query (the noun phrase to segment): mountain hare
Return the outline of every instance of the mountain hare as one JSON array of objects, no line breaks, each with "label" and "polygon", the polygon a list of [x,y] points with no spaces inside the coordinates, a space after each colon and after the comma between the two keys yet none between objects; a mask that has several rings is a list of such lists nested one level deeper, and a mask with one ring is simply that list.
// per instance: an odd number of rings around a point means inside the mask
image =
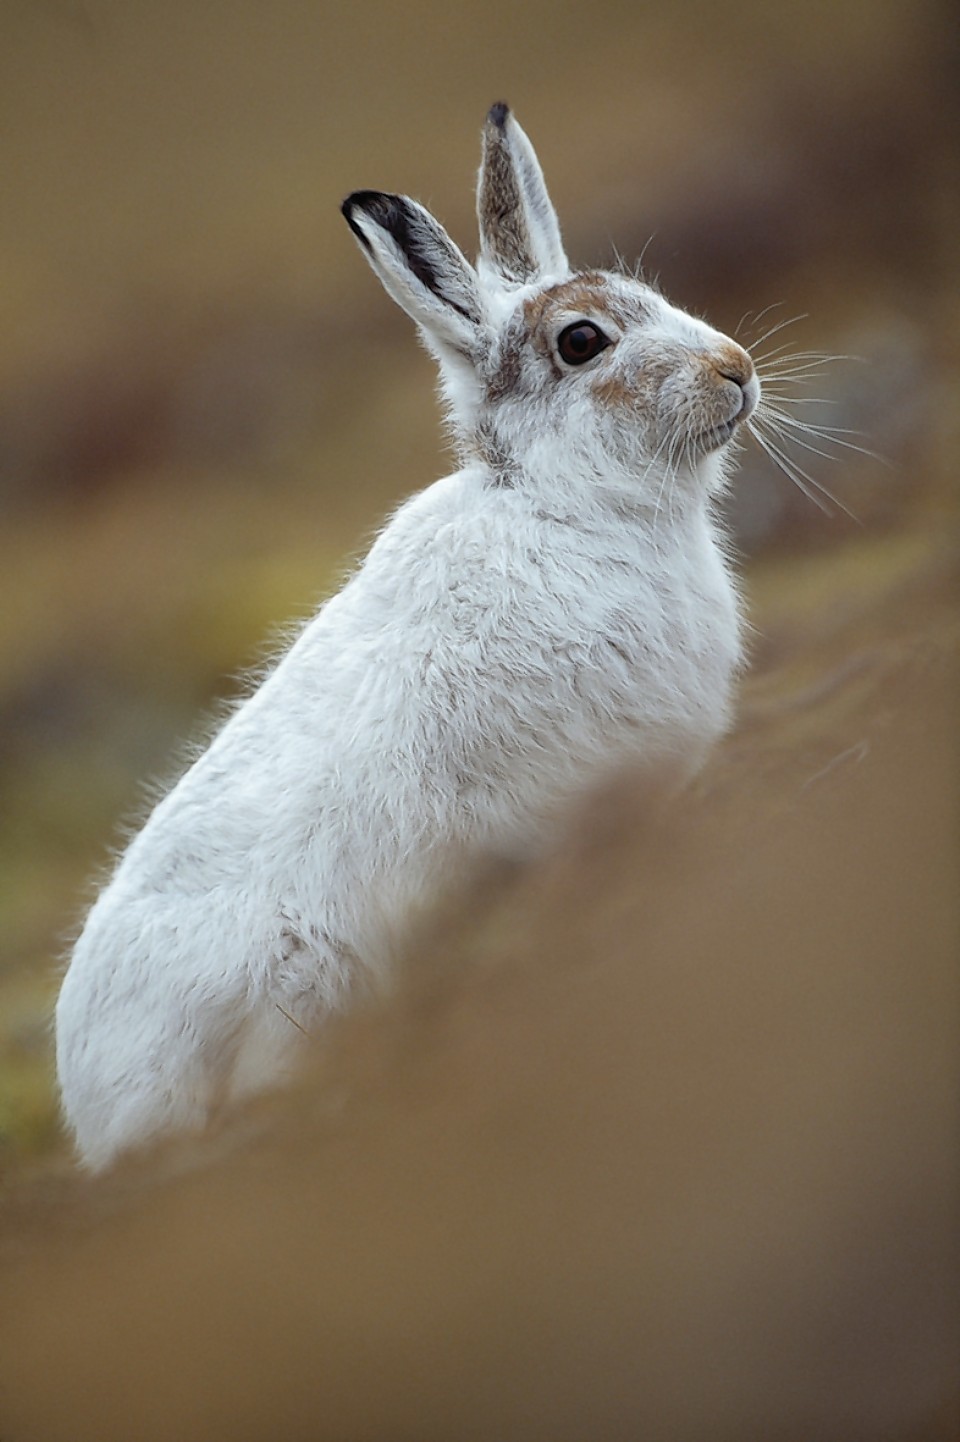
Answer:
[{"label": "mountain hare", "polygon": [[389,966],[407,918],[474,853],[535,843],[570,797],[622,764],[645,768],[653,784],[674,785],[694,772],[731,720],[731,691],[742,658],[738,600],[711,505],[729,469],[729,442],[759,403],[759,380],[742,347],[667,303],[657,291],[624,273],[571,271],[534,149],[504,104],[494,105],[486,121],[478,196],[481,254],[473,267],[430,213],[407,197],[359,190],[341,208],[370,265],[436,357],[462,467],[402,504],[344,590],[328,601],[256,692],[240,706],[131,842],[78,939],[57,1006],[57,1060],[65,1112],[85,1163],[100,1168],[122,1150],[175,1130],[201,1126],[220,1105],[283,1078],[319,1022]]}]

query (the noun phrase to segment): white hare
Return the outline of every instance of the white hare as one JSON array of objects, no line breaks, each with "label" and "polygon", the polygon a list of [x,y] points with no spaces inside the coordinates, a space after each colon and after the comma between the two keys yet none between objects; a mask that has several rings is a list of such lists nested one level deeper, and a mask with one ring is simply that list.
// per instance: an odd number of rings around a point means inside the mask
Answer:
[{"label": "white hare", "polygon": [[347,586],[321,608],[282,660],[148,818],[91,911],[64,980],[57,1010],[57,1054],[64,1109],[84,1161],[93,1168],[163,1133],[201,1126],[221,1104],[282,1078],[321,1019],[388,967],[407,920],[473,853],[535,842],[570,796],[625,762],[672,786],[695,770],[731,720],[731,691],[742,656],[738,602],[711,505],[728,471],[728,443],[758,404],[760,387],[746,351],[627,274],[571,271],[534,149],[504,104],[493,106],[485,126],[478,196],[481,254],[474,268],[427,210],[406,197],[361,190],[346,200],[342,211],[380,282],[415,322],[438,363],[463,465],[400,506]]}]

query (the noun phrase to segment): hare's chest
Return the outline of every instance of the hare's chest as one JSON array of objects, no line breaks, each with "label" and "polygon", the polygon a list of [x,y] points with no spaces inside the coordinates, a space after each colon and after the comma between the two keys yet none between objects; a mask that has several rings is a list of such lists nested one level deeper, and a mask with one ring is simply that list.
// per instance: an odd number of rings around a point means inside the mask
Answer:
[{"label": "hare's chest", "polygon": [[633,568],[597,565],[591,578],[571,593],[565,636],[557,639],[557,649],[577,705],[587,720],[611,733],[620,729],[626,737],[665,732],[677,737],[687,732],[706,739],[722,733],[728,723],[731,691],[741,658],[741,627],[737,594],[719,551],[704,547],[695,558],[672,558],[670,564],[657,564],[657,556]]}]

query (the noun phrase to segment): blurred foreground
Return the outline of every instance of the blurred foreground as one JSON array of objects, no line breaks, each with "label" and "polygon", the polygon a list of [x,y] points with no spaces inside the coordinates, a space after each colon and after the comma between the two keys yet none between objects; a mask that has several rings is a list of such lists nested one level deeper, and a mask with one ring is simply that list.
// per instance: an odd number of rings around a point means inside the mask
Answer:
[{"label": "blurred foreground", "polygon": [[960,1083],[955,856],[957,624],[949,556],[906,547],[895,580],[770,605],[765,679],[753,687],[743,725],[683,803],[653,818],[629,783],[588,802],[543,864],[489,874],[417,938],[394,992],[328,1029],[313,1074],[289,1094],[263,1101],[212,1138],[176,1146],[94,1182],[49,1174],[8,1194],[0,1255],[0,1416],[11,1439],[75,1440],[344,1439],[636,1439],[655,1442],[956,1442],[960,1425],[958,1238]]}]

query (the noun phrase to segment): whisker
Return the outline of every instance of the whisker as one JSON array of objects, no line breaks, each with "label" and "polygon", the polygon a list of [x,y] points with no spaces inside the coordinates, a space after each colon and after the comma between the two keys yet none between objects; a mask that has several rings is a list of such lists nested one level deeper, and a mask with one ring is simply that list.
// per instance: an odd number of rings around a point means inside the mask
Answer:
[{"label": "whisker", "polygon": [[809,364],[797,366],[791,369],[771,370],[757,370],[757,374],[762,383],[778,385],[782,382],[793,385],[801,383],[808,384],[821,378],[822,370],[819,364]]},{"label": "whisker", "polygon": [[691,466],[695,459],[695,452],[686,436],[681,435],[674,438],[668,452],[667,461],[669,485],[666,495],[668,520],[672,523],[675,519],[673,507],[676,496],[676,482],[681,466],[685,463]]},{"label": "whisker", "polygon": [[780,320],[771,326],[760,336],[752,342],[751,352],[776,334],[790,326],[808,318],[806,312]]},{"label": "whisker", "polygon": [[656,232],[652,232],[647,239],[642,248],[638,259],[636,263],[636,279],[641,277],[643,269],[643,264],[646,253],[655,238]]},{"label": "whisker", "polygon": [[[861,524],[858,517],[826,487],[816,480],[772,439],[768,430],[773,428],[769,417],[758,418],[756,422],[748,422],[748,429],[777,467],[825,514],[830,514],[830,509],[821,497],[825,498],[855,522]],[[766,422],[768,433],[764,434],[758,422]],[[780,432],[773,431],[779,438]]]},{"label": "whisker", "polygon": [[784,304],[783,300],[771,303],[756,313],[750,310],[744,312],[733,332],[734,337],[738,334],[741,328],[748,317],[752,317],[752,324],[757,325],[762,319],[766,315],[772,310]]},{"label": "whisker", "polygon": [[782,356],[774,354],[753,359],[758,373],[761,377],[768,376],[777,379],[783,374],[804,374],[820,372],[831,358],[788,351]]},{"label": "whisker", "polygon": [[664,472],[657,500],[657,506],[655,514],[654,533],[655,536],[659,525],[661,503],[666,499],[666,518],[669,525],[673,520],[672,507],[674,492],[674,486],[681,458],[677,451],[683,446],[683,437],[673,437],[670,441],[665,461]]},{"label": "whisker", "polygon": [[759,358],[758,369],[762,374],[761,366],[764,370],[778,374],[817,370],[827,365],[842,361],[858,361],[858,357],[852,355],[824,354],[813,352],[789,352],[779,357],[775,352],[768,356]]},{"label": "whisker", "polygon": [[[817,371],[811,367],[809,373],[799,372],[795,375],[788,373],[777,373],[769,375],[759,371],[757,373],[764,386],[764,394],[770,394],[769,386],[782,384],[797,387],[810,385],[812,381],[819,379]],[[791,405],[797,403],[792,396],[788,398]]]},{"label": "whisker", "polygon": [[785,342],[762,354],[756,354],[755,350],[751,347],[751,355],[757,366],[765,366],[780,365],[787,361],[828,359],[827,355],[816,352],[802,352],[792,349],[791,342]]},{"label": "whisker", "polygon": [[834,506],[859,525],[861,521],[848,506],[805,469],[789,448],[797,446],[826,460],[836,460],[841,450],[855,453],[884,464],[883,459],[851,437],[862,437],[862,432],[849,427],[830,425],[822,421],[806,421],[793,412],[801,406],[837,405],[836,399],[795,393],[811,386],[829,366],[842,362],[862,361],[862,357],[809,350],[794,351],[788,343],[777,344],[758,356],[756,349],[790,322],[784,321],[771,327],[751,351],[761,387],[761,400],[757,412],[746,428],[779,471],[824,513],[830,515]]},{"label": "whisker", "polygon": [[822,426],[802,421],[776,408],[769,407],[765,410],[764,419],[779,429],[782,435],[784,427],[789,428],[790,437],[809,450],[814,451],[830,459],[834,458],[829,452],[821,450],[802,438],[808,434],[826,443],[855,452],[883,464],[887,464],[884,458],[871,450],[852,441],[844,439],[845,436],[859,436],[863,433],[850,428]]},{"label": "whisker", "polygon": [[770,414],[780,419],[794,428],[820,434],[829,437],[847,435],[862,435],[863,433],[852,428],[826,425],[802,420],[781,409],[769,403],[768,408]]},{"label": "whisker", "polygon": [[781,424],[768,415],[764,418],[770,430],[786,445],[793,441],[812,453],[817,454],[826,459],[836,459],[833,454],[803,439],[798,435],[794,435],[786,432]]},{"label": "whisker", "polygon": [[747,424],[750,433],[779,470],[799,488],[823,513],[828,515],[832,514],[828,505],[793,474],[785,459],[759,431],[753,424]]},{"label": "whisker", "polygon": [[[667,463],[654,504],[654,535],[659,524],[660,509],[668,479],[669,465],[669,452],[668,454]],[[647,464],[640,479],[641,486],[647,479],[669,438],[664,435]]]},{"label": "whisker", "polygon": [[765,405],[774,402],[780,402],[791,407],[804,405],[833,406],[839,404],[835,398],[821,397],[782,396],[775,390],[765,387],[763,391],[763,401]]}]

